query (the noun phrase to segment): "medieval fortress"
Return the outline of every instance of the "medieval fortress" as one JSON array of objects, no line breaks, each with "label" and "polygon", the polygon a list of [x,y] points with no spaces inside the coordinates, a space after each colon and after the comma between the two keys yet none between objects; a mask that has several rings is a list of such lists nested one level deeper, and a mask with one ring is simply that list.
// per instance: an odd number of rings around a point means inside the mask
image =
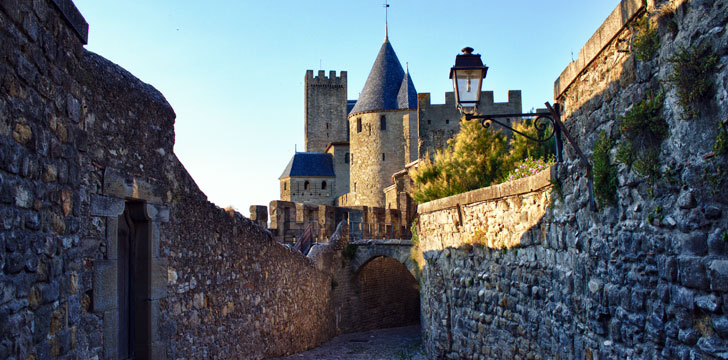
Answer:
[{"label": "medieval fortress", "polygon": [[[296,152],[280,177],[280,200],[313,205],[330,205],[344,207],[361,206],[400,209],[401,196],[394,186],[393,175],[419,159],[434,154],[435,150],[445,147],[447,143],[459,130],[460,115],[451,92],[446,93],[446,104],[431,104],[429,93],[417,93],[412,76],[402,66],[386,34],[384,40],[358,100],[347,100],[347,71],[341,71],[338,77],[335,71],[330,71],[328,77],[322,70],[315,76],[312,70],[307,71],[305,77],[305,152]],[[508,103],[493,103],[493,92],[484,92],[479,107],[483,113],[521,113],[521,91],[508,91]]]},{"label": "medieval fortress", "polygon": [[[728,0],[621,0],[571,63],[555,78],[553,100],[563,109],[562,122],[589,161],[583,161],[571,145],[563,147],[564,161],[532,176],[421,204],[408,202],[406,168],[445,144],[459,130],[459,116],[450,93],[445,104],[431,104],[429,94],[416,94],[413,77],[402,67],[386,37],[359,100],[347,101],[347,73],[306,73],[306,152],[296,153],[281,177],[281,199],[252,209],[250,217],[212,205],[174,153],[175,112],[162,94],[118,65],[86,49],[89,26],[71,0],[0,0],[0,351],[0,359],[262,359],[300,353],[342,334],[420,322],[427,359],[728,359],[728,132]],[[654,151],[659,176],[652,180],[615,159],[626,138],[622,118],[640,111],[643,118],[664,120],[669,132]],[[675,77],[712,85],[688,120],[680,103]],[[613,191],[614,202],[590,209],[587,163],[611,180],[593,188]],[[317,224],[322,241],[306,255],[280,242],[300,235],[303,224]],[[491,92],[482,94],[482,112],[520,112],[520,92],[511,91],[508,103],[494,104]],[[416,242],[401,230],[417,217]],[[695,76],[677,69],[694,66],[707,70]],[[652,52],[636,52],[646,38]]]}]

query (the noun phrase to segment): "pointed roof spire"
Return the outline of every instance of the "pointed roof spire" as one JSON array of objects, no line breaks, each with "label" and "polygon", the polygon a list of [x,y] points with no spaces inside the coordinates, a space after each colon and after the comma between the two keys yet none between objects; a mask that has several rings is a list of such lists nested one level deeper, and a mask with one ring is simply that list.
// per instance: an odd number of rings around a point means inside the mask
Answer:
[{"label": "pointed roof spire", "polygon": [[385,0],[385,5],[384,3],[385,11],[385,40],[383,41],[387,42],[388,40],[388,8],[391,6],[388,4],[388,0]]},{"label": "pointed roof spire", "polygon": [[417,93],[412,80],[409,73],[408,68],[408,63],[406,63],[406,70],[397,96],[398,108],[401,109],[417,109]]}]

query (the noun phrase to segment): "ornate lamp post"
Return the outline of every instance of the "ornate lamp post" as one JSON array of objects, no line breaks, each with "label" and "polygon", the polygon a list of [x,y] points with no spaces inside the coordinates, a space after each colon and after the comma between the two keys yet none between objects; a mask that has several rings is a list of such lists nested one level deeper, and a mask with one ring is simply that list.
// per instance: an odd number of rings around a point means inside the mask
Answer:
[{"label": "ornate lamp post", "polygon": [[[596,205],[593,194],[593,187],[592,166],[561,121],[559,105],[557,102],[553,107],[549,102],[544,103],[549,112],[543,112],[512,114],[490,114],[480,115],[477,111],[477,106],[480,100],[482,84],[486,76],[488,67],[484,65],[479,54],[473,54],[473,48],[467,47],[462,50],[463,54],[457,55],[455,64],[450,71],[450,77],[453,81],[457,107],[468,121],[474,119],[479,120],[482,126],[487,129],[493,122],[522,136],[532,141],[543,143],[554,137],[557,166],[563,162],[561,151],[562,147],[562,133],[573,147],[587,170],[587,176],[589,191],[590,208],[596,210]],[[524,117],[533,117],[535,127],[541,136],[535,138],[521,132],[498,120],[505,118],[521,118]],[[552,131],[548,134],[544,134],[550,122]]]}]

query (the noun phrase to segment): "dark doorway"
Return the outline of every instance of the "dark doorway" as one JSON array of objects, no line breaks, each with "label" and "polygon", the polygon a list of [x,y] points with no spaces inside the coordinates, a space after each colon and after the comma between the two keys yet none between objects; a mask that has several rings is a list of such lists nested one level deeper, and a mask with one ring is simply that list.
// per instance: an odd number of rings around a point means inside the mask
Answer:
[{"label": "dark doorway", "polygon": [[127,201],[124,212],[118,217],[117,251],[118,261],[118,304],[119,308],[118,341],[118,349],[119,359],[149,359],[151,355],[150,306],[151,290],[149,286],[151,280],[150,271],[151,249],[149,237],[149,223],[144,213],[144,203]]}]

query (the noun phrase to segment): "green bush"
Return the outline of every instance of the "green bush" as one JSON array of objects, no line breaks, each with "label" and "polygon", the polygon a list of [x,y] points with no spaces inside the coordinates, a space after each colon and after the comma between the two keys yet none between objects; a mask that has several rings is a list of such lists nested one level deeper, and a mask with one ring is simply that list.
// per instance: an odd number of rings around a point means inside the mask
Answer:
[{"label": "green bush", "polygon": [[[553,140],[542,144],[529,140],[515,133],[510,141],[502,131],[483,128],[479,121],[461,121],[461,130],[456,136],[448,141],[448,147],[437,152],[432,162],[427,158],[414,170],[410,174],[414,184],[413,198],[416,202],[421,203],[485,187],[504,180],[509,172],[514,169],[517,163],[529,157],[544,157],[554,153]],[[517,124],[514,128],[535,138],[540,138],[552,132],[550,128],[538,131],[530,119],[525,119],[521,124]]]},{"label": "green bush", "polygon": [[645,16],[635,22],[634,29],[636,33],[634,37],[633,47],[635,55],[639,61],[647,61],[653,58],[656,54],[659,48],[659,37],[656,28],[652,27],[648,16]]},{"label": "green bush", "polygon": [[631,108],[622,116],[618,118],[620,133],[623,139],[617,150],[617,160],[627,165],[630,169],[634,169],[641,175],[647,177],[652,185],[661,176],[659,168],[660,161],[659,156],[661,143],[669,134],[669,126],[661,115],[661,111],[664,100],[664,93],[660,92],[656,95],[648,93],[646,98]]},{"label": "green bush", "polygon": [[714,53],[709,44],[704,44],[700,46],[692,46],[688,49],[681,47],[668,61],[673,64],[673,71],[668,77],[668,81],[674,85],[677,89],[678,101],[683,111],[683,119],[695,118],[698,114],[697,106],[708,97],[712,91],[713,83],[711,78],[719,59]]},{"label": "green bush", "polygon": [[440,150],[435,154],[434,161],[427,159],[420,164],[411,174],[414,184],[413,199],[419,203],[449,196],[490,185],[503,177],[503,165],[506,159],[507,151],[507,138],[502,132],[484,129],[478,121],[463,121],[461,125],[461,129],[455,138],[449,140],[447,148]]},{"label": "green bush", "polygon": [[605,131],[601,131],[599,138],[595,143],[593,149],[593,169],[594,193],[597,201],[600,207],[607,206],[612,206],[616,204],[616,200],[617,180],[616,176],[617,172],[616,166],[610,163],[609,154],[614,145],[615,141],[607,136]]}]

